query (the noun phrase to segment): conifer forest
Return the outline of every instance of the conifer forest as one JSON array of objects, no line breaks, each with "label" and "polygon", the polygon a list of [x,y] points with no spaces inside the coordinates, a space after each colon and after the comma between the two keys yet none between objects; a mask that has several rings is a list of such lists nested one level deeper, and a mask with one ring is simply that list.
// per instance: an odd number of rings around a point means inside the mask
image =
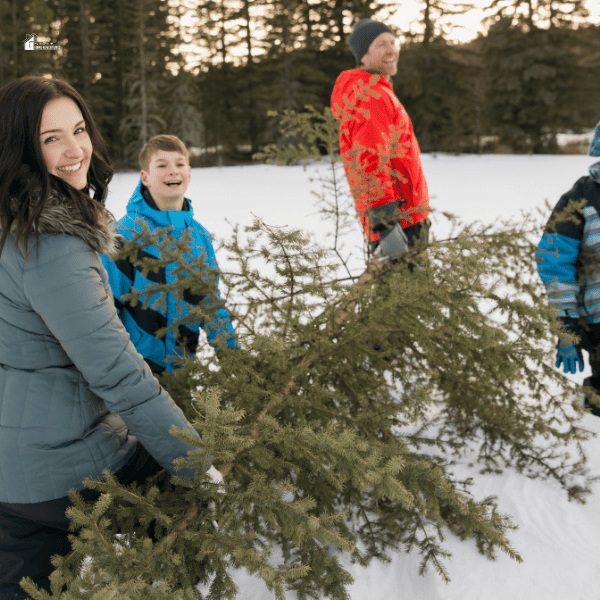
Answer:
[{"label": "conifer forest", "polygon": [[[355,67],[353,58],[344,41],[355,21],[366,16],[388,21],[401,3],[378,0],[3,0],[0,4],[0,86],[25,74],[48,72],[63,76],[88,99],[118,168],[136,167],[136,150],[152,135],[166,130],[181,137],[188,146],[212,149],[195,160],[196,166],[247,162],[264,145],[279,140],[277,121],[268,116],[268,111],[302,110],[308,104],[319,110],[328,106],[333,84],[340,71]],[[600,111],[600,25],[590,22],[585,0],[490,0],[484,15],[484,32],[465,44],[456,42],[457,18],[475,6],[446,0],[423,0],[419,17],[396,28],[401,44],[399,71],[394,79],[395,91],[409,113],[423,151],[471,152],[492,151],[537,153],[556,151],[556,132],[594,126]],[[55,51],[23,52],[23,39],[31,32],[61,48]]]},{"label": "conifer forest", "polygon": [[[171,431],[195,448],[178,465],[197,469],[195,481],[160,474],[142,486],[123,487],[112,475],[85,484],[102,493],[95,503],[71,492],[72,553],[54,559],[51,594],[26,581],[22,585],[34,600],[234,599],[239,595],[231,571],[241,569],[263,580],[275,599],[346,599],[350,577],[339,556],[363,565],[386,559],[393,550],[419,553],[420,567],[448,580],[444,541],[449,534],[472,542],[490,560],[502,553],[518,562],[523,559],[510,540],[515,524],[493,497],[475,498],[470,491],[472,482],[453,475],[455,457],[471,453],[484,474],[509,469],[550,480],[574,503],[585,501],[595,480],[587,468],[584,443],[592,434],[580,425],[583,408],[573,398],[582,389],[555,369],[552,343],[560,329],[535,269],[535,253],[541,232],[540,215],[525,214],[489,225],[461,222],[446,213],[452,232],[440,240],[434,233],[426,251],[417,245],[395,262],[374,267],[366,250],[362,277],[346,269],[338,236],[358,223],[339,155],[339,125],[328,106],[338,72],[356,66],[344,39],[359,18],[391,19],[399,3],[374,0],[0,0],[0,86],[26,74],[50,73],[65,78],[86,98],[118,170],[138,170],[137,153],[150,136],[175,133],[191,149],[192,167],[263,162],[286,165],[322,161],[327,170],[316,193],[319,211],[331,224],[331,238],[316,241],[297,228],[274,226],[257,218],[251,227],[231,226],[220,245],[222,301],[215,293],[214,274],[201,260],[188,261],[190,240],[146,229],[118,250],[146,275],[174,264],[177,281],[128,294],[132,305],[164,302],[165,295],[211,297],[210,306],[198,305],[172,327],[205,320],[224,303],[233,317],[240,346],[199,358],[183,356],[177,369],[158,378],[201,436],[200,442],[183,430]],[[558,133],[590,130],[600,119],[600,24],[590,22],[584,0],[489,0],[482,34],[461,44],[453,36],[456,16],[475,7],[448,0],[423,0],[418,20],[396,29],[402,45],[394,89],[410,116],[423,153],[556,153]],[[23,41],[29,33],[60,48],[46,52],[23,52]],[[204,470],[209,460],[225,476],[223,485],[212,485]],[[160,248],[160,259],[138,252],[139,243]]]}]

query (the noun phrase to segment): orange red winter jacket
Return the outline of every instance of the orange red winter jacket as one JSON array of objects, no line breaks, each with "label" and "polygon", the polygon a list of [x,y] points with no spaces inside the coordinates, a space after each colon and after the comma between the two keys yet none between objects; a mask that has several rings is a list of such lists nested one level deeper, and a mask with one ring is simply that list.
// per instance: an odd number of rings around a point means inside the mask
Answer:
[{"label": "orange red winter jacket", "polygon": [[401,223],[404,228],[426,219],[429,213],[428,190],[421,163],[419,146],[408,114],[394,93],[390,81],[382,76],[359,68],[341,72],[335,83],[331,101],[332,112],[340,121],[340,149],[344,166],[365,234],[369,241],[378,241],[379,234],[373,231],[365,214],[366,209],[378,207],[391,202],[397,202],[400,209]]}]

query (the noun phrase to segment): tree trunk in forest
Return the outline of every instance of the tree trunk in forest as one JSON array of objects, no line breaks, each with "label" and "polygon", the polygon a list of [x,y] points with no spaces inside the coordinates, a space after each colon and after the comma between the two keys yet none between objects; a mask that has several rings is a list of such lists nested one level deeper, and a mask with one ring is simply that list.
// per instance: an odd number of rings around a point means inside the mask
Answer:
[{"label": "tree trunk in forest", "polygon": [[147,111],[146,73],[145,64],[145,53],[144,49],[145,43],[145,30],[144,7],[144,0],[139,0],[139,47],[140,69],[140,84],[141,106],[141,126],[140,137],[142,146],[145,145],[148,140],[148,131],[147,122],[148,118]]},{"label": "tree trunk in forest", "polygon": [[425,47],[428,47],[432,39],[433,35],[433,27],[431,19],[431,6],[432,0],[425,0],[424,17],[424,34],[423,43]]},{"label": "tree trunk in forest", "polygon": [[18,42],[19,44],[18,35],[17,10],[17,4],[16,0],[12,0],[11,13],[12,20],[13,46],[13,78],[17,79],[18,75]]},{"label": "tree trunk in forest", "polygon": [[534,25],[533,18],[534,12],[533,1],[531,0],[527,0],[527,4],[528,10],[526,21],[530,29],[530,31],[533,31],[535,27]]},{"label": "tree trunk in forest", "polygon": [[333,17],[336,27],[339,38],[339,43],[341,44],[345,41],[344,26],[344,16],[343,12],[344,6],[344,0],[336,0],[335,4]]},{"label": "tree trunk in forest", "polygon": [[3,47],[4,37],[0,31],[0,86],[1,88],[4,84],[4,54]]},{"label": "tree trunk in forest", "polygon": [[311,6],[308,2],[304,2],[302,6],[303,19],[305,24],[306,30],[306,37],[305,44],[308,49],[313,49],[314,45],[313,37],[313,22],[311,19]]},{"label": "tree trunk in forest", "polygon": [[80,0],[80,21],[81,41],[82,61],[81,65],[82,81],[82,90],[84,98],[89,99],[90,95],[91,75],[91,70],[90,57],[91,53],[89,35],[89,9],[87,0]]},{"label": "tree trunk in forest", "polygon": [[247,64],[249,65],[253,63],[252,52],[251,28],[250,15],[250,0],[244,0],[243,9],[245,24],[246,39],[247,49]]},{"label": "tree trunk in forest", "polygon": [[224,64],[226,61],[226,41],[225,43],[226,31],[225,26],[226,20],[225,11],[224,0],[221,0],[221,47],[222,63]]},{"label": "tree trunk in forest", "polygon": [[246,40],[247,48],[247,61],[246,68],[248,71],[248,84],[247,93],[249,100],[249,135],[251,147],[251,152],[254,153],[258,151],[258,125],[256,119],[256,103],[252,89],[253,85],[253,79],[252,75],[254,71],[254,66],[252,54],[251,24],[250,9],[250,0],[244,0],[243,11],[245,23]]}]

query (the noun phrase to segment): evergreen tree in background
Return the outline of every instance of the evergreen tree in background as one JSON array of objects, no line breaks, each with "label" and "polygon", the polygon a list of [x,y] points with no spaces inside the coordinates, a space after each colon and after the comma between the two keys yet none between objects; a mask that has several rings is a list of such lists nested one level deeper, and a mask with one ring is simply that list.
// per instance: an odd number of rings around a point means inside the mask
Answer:
[{"label": "evergreen tree in background", "polygon": [[426,47],[430,45],[435,39],[443,39],[447,40],[455,26],[453,21],[453,17],[463,15],[476,8],[474,4],[463,2],[458,3],[445,0],[422,0],[422,14],[420,20],[420,24],[423,28],[422,39],[422,44]]},{"label": "evergreen tree in background", "polygon": [[4,0],[0,5],[0,86],[30,73],[56,72],[58,58],[57,51],[24,51],[24,42],[26,35],[34,33],[39,36],[38,41],[56,42],[52,26],[53,18],[53,12],[46,2],[39,0],[20,1],[14,0]]},{"label": "evergreen tree in background", "polygon": [[401,50],[397,74],[394,78],[395,84],[395,91],[411,118],[422,152],[446,151],[455,152],[472,150],[477,136],[477,124],[478,96],[472,92],[481,70],[477,60],[471,52],[452,46],[440,38],[426,44],[422,42],[412,42],[404,45]]},{"label": "evergreen tree in background", "polygon": [[63,53],[60,72],[84,97],[89,103],[96,122],[109,148],[114,161],[119,169],[126,165],[119,129],[126,107],[124,102],[126,73],[133,68],[131,53],[125,49],[135,30],[135,17],[130,9],[131,3],[124,3],[117,0],[61,0],[56,3],[55,18],[59,18]]},{"label": "evergreen tree in background", "polygon": [[200,100],[201,96],[200,87],[196,78],[189,73],[184,72],[174,77],[166,89],[166,96],[172,100],[165,113],[167,124],[165,131],[180,138],[188,148],[205,148],[205,132],[204,117]]},{"label": "evergreen tree in background", "polygon": [[197,25],[194,29],[193,39],[209,53],[208,65],[217,65],[231,62],[230,45],[234,45],[238,40],[232,39],[230,19],[232,11],[229,0],[210,0],[196,4]]},{"label": "evergreen tree in background", "polygon": [[[342,182],[345,176],[336,152],[339,126],[329,111],[283,114],[281,125],[291,144],[268,147],[264,158],[279,162],[317,158],[326,153],[319,209],[333,220],[330,247],[312,242],[303,231],[256,222],[243,231],[237,228],[223,246],[229,268],[222,273],[227,307],[237,321],[239,349],[220,348],[218,359],[182,358],[179,369],[161,379],[203,438],[200,443],[177,431],[197,450],[180,463],[198,468],[196,482],[177,481],[166,487],[160,476],[145,487],[122,488],[113,477],[89,485],[103,492],[99,501],[86,506],[79,498],[70,513],[77,535],[70,555],[56,561],[52,598],[127,599],[200,598],[194,587],[198,581],[209,587],[207,598],[235,598],[231,569],[240,567],[263,579],[276,598],[284,598],[286,590],[295,590],[298,598],[347,598],[348,575],[339,560],[346,553],[364,565],[399,548],[421,552],[423,572],[430,565],[445,579],[443,538],[450,531],[465,540],[472,539],[489,558],[499,549],[520,561],[509,541],[510,520],[490,498],[473,499],[467,483],[453,476],[453,460],[474,456],[488,472],[513,467],[534,477],[553,477],[571,498],[582,500],[587,492],[584,455],[580,444],[589,434],[577,424],[581,411],[573,397],[575,385],[554,369],[548,340],[557,329],[536,272],[532,253],[540,232],[532,217],[491,226],[456,224],[448,239],[431,241],[427,266],[409,270],[410,254],[391,265],[369,264],[360,280],[340,274],[345,252],[337,235],[350,224]],[[140,242],[160,246],[162,259],[139,258],[137,242],[128,242],[121,252],[148,272],[175,262],[179,284],[161,288],[183,298],[184,294],[215,295],[205,264],[181,261],[190,241],[144,231]],[[204,470],[209,455],[225,477],[224,492],[206,481]],[[200,307],[172,327],[212,316]],[[144,303],[160,285],[130,298]],[[35,600],[48,599],[27,583],[26,588]],[[125,526],[135,534],[117,535],[118,526]],[[571,458],[568,444],[576,446],[581,455]],[[214,296],[211,311],[220,307]]]},{"label": "evergreen tree in background", "polygon": [[131,37],[131,44],[126,44],[134,54],[133,68],[125,74],[125,84],[126,98],[124,102],[125,112],[119,124],[119,130],[122,137],[127,165],[137,168],[137,157],[140,150],[151,137],[165,132],[166,122],[164,116],[164,110],[167,100],[160,102],[167,80],[167,64],[172,57],[172,51],[177,41],[170,33],[167,21],[169,10],[168,4],[154,0],[136,0],[132,5],[132,11],[135,16],[135,35]]},{"label": "evergreen tree in background", "polygon": [[557,151],[556,134],[559,129],[575,125],[573,117],[578,90],[587,76],[573,48],[573,42],[576,36],[572,29],[576,19],[584,19],[588,14],[582,2],[540,2],[536,4],[519,0],[509,3],[497,1],[492,4],[497,10],[485,42],[486,63],[491,74],[491,103],[494,129],[511,149],[517,152],[532,152]]},{"label": "evergreen tree in background", "polygon": [[[145,138],[167,130],[195,144],[205,143],[210,151],[198,164],[231,164],[246,162],[263,145],[281,141],[276,121],[267,117],[268,111],[300,110],[308,103],[320,109],[328,106],[333,85],[339,72],[356,66],[344,40],[357,20],[369,16],[390,23],[398,4],[369,0],[252,0],[106,1],[91,0],[0,1],[0,85],[30,73],[53,73],[70,81],[88,100],[118,169],[137,168],[135,157]],[[403,24],[398,36],[402,42],[399,72],[395,79],[395,90],[408,110],[423,151],[481,152],[483,138],[498,137],[497,147],[507,151],[530,152],[556,151],[556,132],[589,129],[597,122],[600,111],[599,26],[587,23],[584,2],[497,0],[491,3],[485,33],[463,45],[451,40],[461,14],[471,5],[447,0],[422,0],[422,13],[416,22]],[[58,51],[24,52],[23,39],[31,32],[60,46]]]},{"label": "evergreen tree in background", "polygon": [[[246,142],[242,132],[246,131],[245,123],[240,121],[246,116],[242,114],[242,106],[246,105],[246,99],[242,97],[244,85],[239,76],[240,67],[235,68],[230,49],[240,43],[239,31],[235,31],[235,25],[231,22],[234,9],[229,0],[213,0],[206,2],[198,3],[195,9],[196,23],[190,32],[193,40],[204,49],[208,59],[201,64],[197,75],[203,109],[203,116],[206,127],[206,144],[212,153],[204,158],[206,162],[215,159],[219,165],[224,164],[224,157],[232,155],[239,144]],[[248,37],[247,44],[251,53],[252,40]]]},{"label": "evergreen tree in background", "polygon": [[239,144],[246,143],[241,134],[244,129],[243,117],[239,108],[242,104],[240,97],[242,90],[237,76],[239,69],[228,63],[223,63],[217,68],[213,68],[204,73],[200,73],[198,77],[200,84],[204,121],[206,125],[206,144],[209,149],[213,150],[219,165],[223,165],[226,157],[233,155]]},{"label": "evergreen tree in background", "polygon": [[401,46],[398,74],[394,77],[396,93],[402,102],[411,118],[423,152],[440,151],[460,152],[472,150],[478,136],[477,105],[479,95],[472,93],[481,71],[481,64],[472,49],[451,44],[448,40],[453,28],[452,18],[474,8],[472,4],[455,4],[442,0],[423,0],[423,8],[419,23],[423,33],[413,37]]},{"label": "evergreen tree in background", "polygon": [[105,42],[100,31],[102,23],[95,20],[101,12],[98,0],[65,0],[57,6],[56,16],[61,20],[61,36],[64,41],[66,52],[66,57],[62,64],[62,72],[69,82],[87,99],[92,99],[91,87],[97,73],[106,58],[105,50],[100,45],[100,41]]},{"label": "evergreen tree in background", "polygon": [[548,28],[553,29],[565,27],[574,27],[584,22],[590,16],[584,0],[491,0],[492,20],[503,19],[509,19],[512,25],[523,25],[526,30],[530,31],[536,28]]},{"label": "evergreen tree in background", "polygon": [[94,117],[108,145],[117,168],[123,168],[126,164],[124,145],[118,128],[125,114],[126,108],[125,82],[127,75],[133,68],[132,54],[127,46],[135,29],[135,17],[130,9],[130,3],[124,3],[117,0],[103,0],[95,17],[100,33],[97,49],[103,51],[103,56],[94,67],[96,73],[92,87],[92,95],[88,100],[92,107]]},{"label": "evergreen tree in background", "polygon": [[253,28],[261,29],[262,24],[258,19],[264,8],[264,2],[242,0],[240,8],[232,14],[232,19],[241,23],[238,27],[236,33],[242,37],[246,46],[245,59],[245,76],[242,85],[242,91],[240,98],[243,102],[242,106],[247,117],[246,137],[249,142],[250,150],[252,154],[258,151],[259,122],[260,118],[258,107],[259,94],[256,93],[259,86],[259,78],[253,52],[256,47],[256,43],[253,32]]},{"label": "evergreen tree in background", "polygon": [[587,128],[597,120],[600,113],[600,25],[589,25],[577,30],[577,36],[580,43],[574,48],[574,52],[580,56],[579,62],[584,78],[573,92],[577,95],[577,100],[573,108],[580,123],[584,123]]}]

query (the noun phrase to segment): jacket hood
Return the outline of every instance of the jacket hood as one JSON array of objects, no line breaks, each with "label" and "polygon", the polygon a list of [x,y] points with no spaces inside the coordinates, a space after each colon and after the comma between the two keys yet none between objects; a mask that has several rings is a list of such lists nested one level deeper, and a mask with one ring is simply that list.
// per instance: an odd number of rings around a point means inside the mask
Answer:
[{"label": "jacket hood", "polygon": [[[589,152],[589,156],[600,157],[600,122],[596,126],[594,133],[594,136],[590,145]],[[597,162],[590,167],[590,175],[595,182],[600,183],[600,162]]]},{"label": "jacket hood", "polygon": [[[69,204],[67,200],[52,191],[40,215],[37,225],[33,230],[39,234],[50,233],[66,233],[80,238],[99,254],[113,255],[117,249],[118,241],[120,237],[116,228],[116,223],[111,213],[103,207],[101,215],[101,221],[96,227],[87,223],[76,207]],[[13,231],[17,226],[13,225]]]},{"label": "jacket hood", "polygon": [[379,83],[385,85],[391,88],[391,82],[381,75],[361,68],[357,68],[341,72],[337,79],[332,93],[331,104],[332,111],[335,117],[339,119],[343,119],[343,110],[347,105],[347,101],[343,97],[349,98],[356,86],[362,81],[363,85],[368,83],[372,86]]},{"label": "jacket hood", "polygon": [[590,145],[589,152],[589,156],[600,157],[600,121],[596,126],[594,133],[594,136]]},{"label": "jacket hood", "polygon": [[127,214],[134,219],[138,218],[142,218],[152,223],[154,227],[159,227],[174,226],[175,229],[184,229],[193,225],[193,211],[191,201],[185,197],[189,210],[185,211],[162,211],[151,207],[142,196],[142,183],[141,178],[127,205]]}]

